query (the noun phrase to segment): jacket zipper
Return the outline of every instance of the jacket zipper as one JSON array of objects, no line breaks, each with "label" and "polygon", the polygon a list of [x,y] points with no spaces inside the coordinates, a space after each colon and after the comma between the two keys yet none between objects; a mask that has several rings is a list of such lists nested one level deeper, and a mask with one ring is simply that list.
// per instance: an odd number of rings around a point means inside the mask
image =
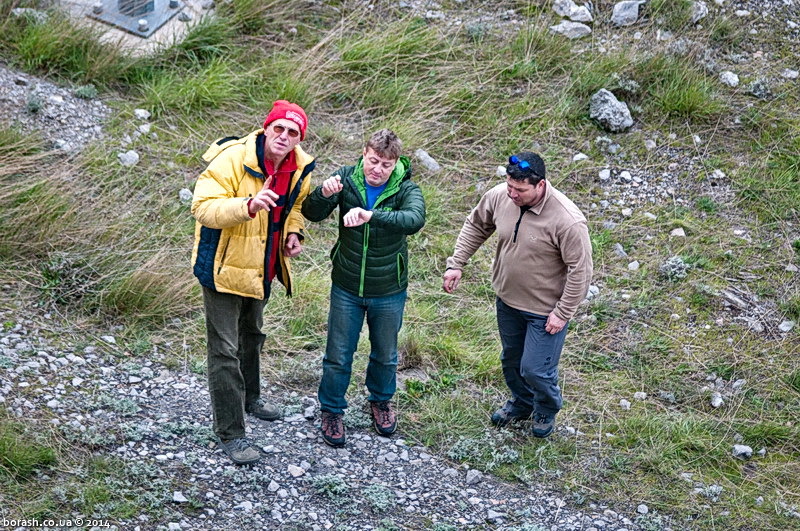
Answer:
[{"label": "jacket zipper", "polygon": [[528,210],[531,207],[520,207],[520,215],[517,222],[516,223],[512,242],[516,244],[517,235],[520,224],[524,215]]},{"label": "jacket zipper", "polygon": [[369,229],[369,223],[362,225],[365,227],[364,234],[364,238],[362,248],[362,258],[360,280],[359,297],[364,297],[364,282],[366,267],[366,262],[368,251]]}]

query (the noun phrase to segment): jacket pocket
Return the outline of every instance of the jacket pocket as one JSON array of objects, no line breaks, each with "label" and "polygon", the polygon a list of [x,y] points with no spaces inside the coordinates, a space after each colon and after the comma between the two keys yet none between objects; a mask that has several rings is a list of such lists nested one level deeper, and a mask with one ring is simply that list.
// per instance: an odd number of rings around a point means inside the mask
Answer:
[{"label": "jacket pocket", "polygon": [[225,264],[225,260],[230,242],[230,235],[223,235],[225,236],[222,249],[219,255],[219,265],[217,269],[217,274],[220,274]]},{"label": "jacket pocket", "polygon": [[405,257],[401,254],[397,254],[397,281],[399,286],[402,286],[403,282],[402,281],[406,268]]}]

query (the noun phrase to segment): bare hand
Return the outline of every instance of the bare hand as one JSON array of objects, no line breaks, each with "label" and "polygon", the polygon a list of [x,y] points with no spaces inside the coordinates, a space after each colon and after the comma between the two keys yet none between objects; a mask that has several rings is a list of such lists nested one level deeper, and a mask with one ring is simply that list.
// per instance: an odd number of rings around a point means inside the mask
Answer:
[{"label": "bare hand", "polygon": [[372,216],[373,212],[357,207],[350,210],[348,213],[344,215],[343,222],[345,227],[356,227],[369,222]]},{"label": "bare hand", "polygon": [[269,188],[272,182],[272,176],[268,176],[265,180],[263,187],[249,203],[249,214],[254,215],[261,210],[269,211],[271,208],[276,206],[276,202],[279,197],[278,194]]},{"label": "bare hand", "polygon": [[340,192],[343,188],[341,181],[340,175],[335,175],[323,181],[322,186],[322,194],[325,198],[329,198],[333,195]]},{"label": "bare hand", "polygon": [[462,271],[458,269],[448,269],[443,276],[443,284],[442,286],[445,292],[452,294],[458,286],[462,275]]},{"label": "bare hand", "polygon": [[298,236],[296,233],[289,233],[286,238],[283,250],[284,255],[291,258],[299,255],[302,251],[302,245]]},{"label": "bare hand", "polygon": [[548,316],[545,328],[546,332],[551,334],[555,334],[563,330],[567,323],[567,321],[563,320],[556,315],[555,312],[551,312]]}]

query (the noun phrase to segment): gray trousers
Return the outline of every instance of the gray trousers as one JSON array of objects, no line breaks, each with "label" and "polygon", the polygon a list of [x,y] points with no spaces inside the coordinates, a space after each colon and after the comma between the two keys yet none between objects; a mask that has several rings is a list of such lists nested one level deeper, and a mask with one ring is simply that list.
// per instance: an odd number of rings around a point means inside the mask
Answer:
[{"label": "gray trousers", "polygon": [[261,330],[263,323],[263,311],[266,301],[222,293],[203,287],[207,335],[207,361],[208,383],[212,407],[214,432],[221,439],[231,439],[245,437],[245,405],[257,401],[260,396],[260,355],[266,336]]},{"label": "gray trousers", "polygon": [[533,408],[536,413],[554,417],[562,407],[562,396],[558,381],[558,366],[568,327],[555,334],[550,334],[544,330],[547,317],[515,309],[507,305],[498,296],[496,303],[498,325],[503,349],[501,361],[504,376],[513,398],[513,403],[520,409]]}]

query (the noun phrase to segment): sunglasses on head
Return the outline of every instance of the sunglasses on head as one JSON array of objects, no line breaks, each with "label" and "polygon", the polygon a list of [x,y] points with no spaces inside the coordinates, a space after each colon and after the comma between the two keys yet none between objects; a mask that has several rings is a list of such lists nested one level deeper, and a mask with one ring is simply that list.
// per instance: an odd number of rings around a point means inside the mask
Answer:
[{"label": "sunglasses on head", "polygon": [[287,132],[288,136],[294,138],[298,137],[301,134],[298,130],[286,127],[275,123],[272,127],[273,131],[278,135],[282,135],[285,130]]},{"label": "sunglasses on head", "polygon": [[513,155],[509,157],[509,162],[510,164],[519,166],[520,169],[528,169],[530,168],[530,164],[526,161],[520,159],[515,155]]}]

